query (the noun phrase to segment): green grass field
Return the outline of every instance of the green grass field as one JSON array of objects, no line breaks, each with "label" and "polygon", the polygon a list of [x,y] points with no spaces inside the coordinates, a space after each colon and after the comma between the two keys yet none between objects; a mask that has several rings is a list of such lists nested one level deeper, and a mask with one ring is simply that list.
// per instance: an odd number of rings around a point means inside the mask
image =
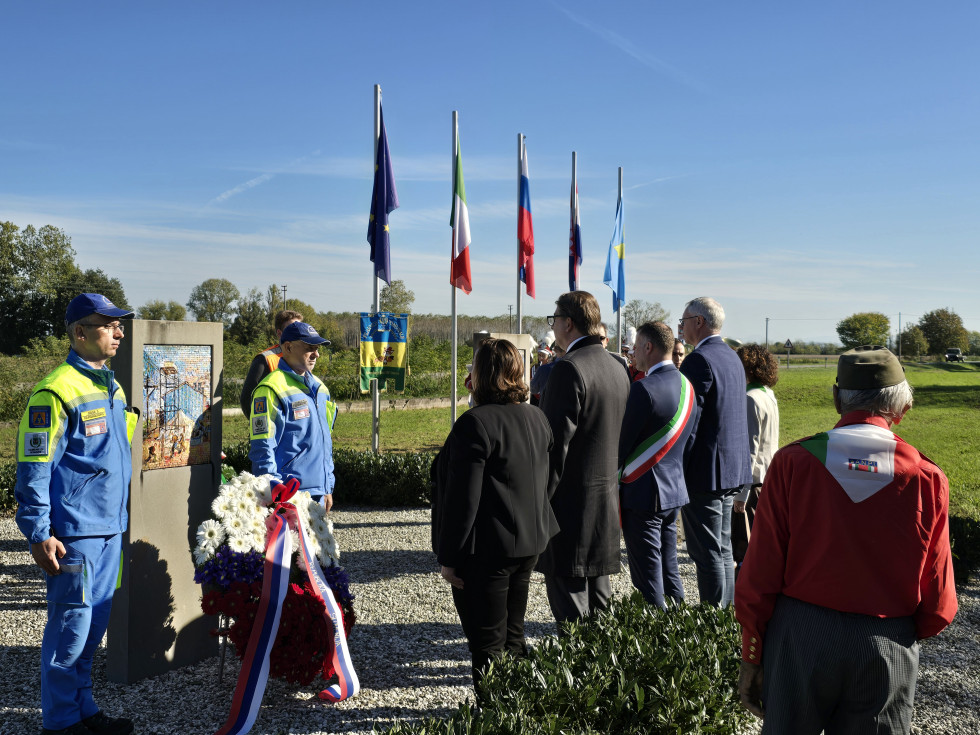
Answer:
[{"label": "green grass field", "polygon": [[[915,391],[915,406],[902,423],[894,428],[897,433],[936,462],[949,475],[951,491],[951,513],[980,518],[980,365],[933,363],[906,366],[908,378]],[[775,392],[780,406],[781,444],[831,428],[838,418],[833,408],[831,390],[835,375],[835,368],[806,367],[782,370]],[[387,411],[381,417],[381,446],[383,451],[437,450],[441,446],[450,428],[448,408]],[[368,450],[371,440],[371,418],[369,413],[344,413],[337,418],[334,442],[339,447]],[[225,418],[224,444],[231,444],[247,438],[247,423],[241,416]],[[16,426],[8,425],[0,429],[0,459],[13,460]]]}]

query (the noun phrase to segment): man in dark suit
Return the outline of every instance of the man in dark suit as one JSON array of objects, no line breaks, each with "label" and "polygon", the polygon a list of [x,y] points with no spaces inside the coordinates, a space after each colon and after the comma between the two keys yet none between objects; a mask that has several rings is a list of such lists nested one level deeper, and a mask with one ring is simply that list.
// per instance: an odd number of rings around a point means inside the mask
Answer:
[{"label": "man in dark suit", "polygon": [[680,371],[692,383],[702,410],[695,442],[686,464],[685,473],[690,503],[681,510],[689,555],[696,564],[700,601],[718,605],[731,605],[734,594],[734,565],[731,540],[731,518],[733,497],[745,483],[751,483],[745,392],[745,373],[738,356],[719,336],[726,315],[720,304],[710,297],[699,297],[687,303],[679,325],[680,336],[696,349],[682,361]]},{"label": "man in dark suit", "polygon": [[693,445],[699,412],[693,386],[674,366],[671,357],[675,339],[671,328],[661,322],[646,322],[637,329],[633,352],[634,366],[647,375],[631,385],[619,441],[619,460],[621,468],[620,501],[623,534],[626,545],[632,582],[648,602],[663,608],[665,604],[665,595],[679,602],[684,599],[684,591],[678,568],[676,525],[679,508],[689,501],[684,475],[684,458]]},{"label": "man in dark suit", "polygon": [[551,425],[554,438],[551,467],[558,484],[551,501],[560,529],[540,558],[536,569],[544,573],[549,602],[557,623],[581,619],[605,608],[612,594],[608,575],[618,572],[620,564],[617,443],[630,385],[626,369],[602,347],[600,338],[601,314],[595,297],[584,291],[565,293],[557,299],[555,314],[547,318],[555,333],[556,343],[567,350],[565,357],[554,366],[540,404]]}]

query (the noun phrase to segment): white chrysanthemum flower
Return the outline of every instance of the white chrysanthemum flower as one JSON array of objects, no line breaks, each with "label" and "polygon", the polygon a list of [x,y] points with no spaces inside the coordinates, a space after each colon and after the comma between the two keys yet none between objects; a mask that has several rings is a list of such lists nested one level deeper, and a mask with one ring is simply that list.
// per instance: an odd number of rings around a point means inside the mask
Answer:
[{"label": "white chrysanthemum flower", "polygon": [[245,470],[238,475],[238,479],[244,484],[253,481],[255,478],[255,476]]},{"label": "white chrysanthemum flower", "polygon": [[328,538],[321,539],[323,553],[327,556],[339,560],[340,556],[339,548],[334,538],[331,536]]},{"label": "white chrysanthemum flower", "polygon": [[313,521],[325,519],[326,517],[326,508],[318,502],[313,502],[308,506],[308,510],[310,517]]},{"label": "white chrysanthemum flower", "polygon": [[211,508],[213,515],[220,519],[223,519],[231,515],[233,511],[232,499],[227,494],[220,494],[213,502]]},{"label": "white chrysanthemum flower", "polygon": [[252,539],[251,534],[243,536],[241,535],[234,535],[229,537],[228,545],[233,552],[240,553],[244,553],[250,551],[252,548]]},{"label": "white chrysanthemum flower", "polygon": [[217,520],[210,519],[203,522],[199,527],[197,531],[197,540],[199,545],[206,545],[216,547],[224,540],[225,532],[221,524]]},{"label": "white chrysanthemum flower", "polygon": [[249,491],[238,493],[233,499],[232,504],[234,513],[247,518],[251,516],[255,511],[256,505],[253,494]]},{"label": "white chrysanthemum flower", "polygon": [[222,525],[229,536],[238,536],[243,535],[249,532],[245,519],[238,515],[231,515],[224,519]]},{"label": "white chrysanthemum flower", "polygon": [[252,545],[252,549],[261,553],[265,551],[266,535],[264,525],[261,530],[253,531],[250,536]]},{"label": "white chrysanthemum flower", "polygon": [[194,563],[198,566],[203,564],[214,555],[214,549],[207,545],[196,547],[193,552]]},{"label": "white chrysanthemum flower", "polygon": [[251,532],[260,532],[265,533],[266,527],[264,517],[257,515],[253,515],[247,520],[247,525]]},{"label": "white chrysanthemum flower", "polygon": [[272,501],[272,484],[271,482],[272,476],[268,475],[264,475],[255,479],[252,485],[252,490],[261,505],[266,506],[270,505]]},{"label": "white chrysanthemum flower", "polygon": [[293,553],[297,552],[300,546],[299,535],[295,530],[290,530],[291,544],[291,550]]},{"label": "white chrysanthemum flower", "polygon": [[323,537],[332,536],[332,534],[329,526],[325,519],[313,519],[311,525],[313,533],[320,541]]}]

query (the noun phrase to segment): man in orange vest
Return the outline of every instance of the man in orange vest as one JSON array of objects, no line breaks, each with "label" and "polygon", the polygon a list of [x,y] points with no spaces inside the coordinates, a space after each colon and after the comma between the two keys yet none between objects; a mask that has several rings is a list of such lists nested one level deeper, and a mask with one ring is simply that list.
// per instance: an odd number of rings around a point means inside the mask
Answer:
[{"label": "man in orange vest", "polygon": [[298,312],[290,310],[281,310],[274,316],[274,324],[277,340],[276,344],[257,354],[253,359],[243,384],[240,399],[240,405],[246,418],[250,418],[252,393],[259,383],[269,374],[277,369],[282,351],[278,340],[286,326],[295,322],[300,322],[304,321],[304,316]]}]

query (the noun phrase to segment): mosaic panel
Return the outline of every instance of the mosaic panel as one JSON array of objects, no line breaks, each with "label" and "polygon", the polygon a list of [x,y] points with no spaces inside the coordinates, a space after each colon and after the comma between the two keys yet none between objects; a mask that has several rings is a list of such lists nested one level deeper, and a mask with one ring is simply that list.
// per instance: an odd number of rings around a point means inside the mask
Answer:
[{"label": "mosaic panel", "polygon": [[143,469],[148,470],[209,463],[211,459],[212,350],[210,346],[184,345],[145,345],[143,358],[143,385],[145,414],[143,440]]}]

